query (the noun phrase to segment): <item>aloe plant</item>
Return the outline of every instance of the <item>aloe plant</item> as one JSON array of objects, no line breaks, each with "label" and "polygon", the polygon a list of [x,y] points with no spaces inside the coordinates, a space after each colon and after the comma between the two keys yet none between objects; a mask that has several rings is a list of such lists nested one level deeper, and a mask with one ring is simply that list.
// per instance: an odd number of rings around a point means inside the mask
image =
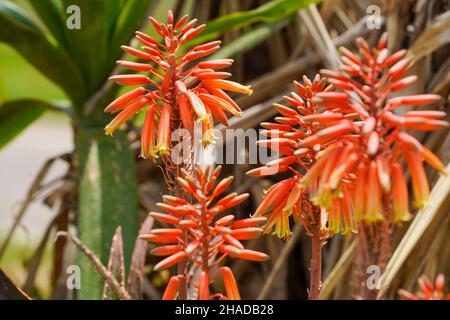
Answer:
[{"label": "aloe plant", "polygon": [[[0,147],[4,146],[19,133],[48,109],[58,110],[70,117],[73,127],[79,169],[78,218],[79,235],[82,241],[100,256],[103,262],[107,262],[111,239],[117,226],[121,225],[124,232],[124,245],[125,261],[129,261],[138,225],[137,187],[133,157],[124,134],[118,134],[114,141],[104,136],[103,127],[108,118],[103,114],[104,103],[114,97],[117,87],[112,87],[99,95],[98,92],[114,68],[115,62],[121,55],[119,44],[129,42],[135,30],[143,19],[151,0],[112,0],[108,1],[94,0],[69,1],[65,0],[49,0],[33,1],[24,1],[34,12],[28,11],[9,1],[0,2],[0,40],[10,45],[46,77],[61,88],[67,96],[68,102],[63,104],[32,99],[9,101],[0,107]],[[82,269],[81,288],[78,297],[89,299],[101,297],[102,280],[86,259],[80,255],[78,263]],[[69,29],[65,23],[72,13],[66,14],[66,8],[74,4],[80,8],[80,29]],[[97,99],[93,107],[87,108],[87,103],[92,104],[94,94]],[[35,20],[36,15],[40,21]]]}]

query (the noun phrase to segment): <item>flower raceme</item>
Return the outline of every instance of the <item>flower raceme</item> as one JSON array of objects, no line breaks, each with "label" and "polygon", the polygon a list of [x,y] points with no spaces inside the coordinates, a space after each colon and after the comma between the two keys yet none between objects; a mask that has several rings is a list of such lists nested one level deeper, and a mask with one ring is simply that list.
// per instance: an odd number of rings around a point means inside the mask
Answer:
[{"label": "flower raceme", "polygon": [[[226,257],[245,259],[252,261],[263,261],[269,258],[266,254],[256,251],[245,249],[241,241],[257,238],[261,235],[262,229],[258,227],[266,221],[266,217],[255,217],[236,221],[234,215],[223,215],[224,211],[241,203],[247,199],[248,194],[239,195],[235,193],[219,198],[222,193],[229,187],[232,181],[232,176],[217,182],[222,167],[218,167],[211,174],[210,169],[204,170],[197,168],[193,177],[182,168],[180,177],[176,178],[178,183],[194,200],[195,204],[174,196],[163,196],[164,203],[158,203],[158,207],[166,213],[151,212],[150,215],[159,222],[171,225],[172,227],[152,230],[150,234],[143,235],[142,238],[154,243],[162,245],[150,251],[153,255],[166,257],[154,267],[155,272],[186,260],[190,262],[186,275],[178,275],[171,278],[162,299],[175,299],[180,280],[187,276],[185,280],[197,289],[199,299],[240,299],[239,291],[230,268],[219,266]],[[224,282],[226,295],[210,293],[210,283],[216,279],[219,274]]]},{"label": "flower raceme", "polygon": [[[318,209],[314,207],[308,198],[311,192],[315,193],[315,186],[320,182],[313,178],[315,172],[310,172],[311,166],[328,152],[327,146],[338,137],[351,131],[353,126],[350,120],[355,114],[344,114],[314,101],[314,97],[319,94],[327,94],[333,90],[332,86],[326,86],[326,79],[317,75],[313,81],[303,76],[303,84],[294,81],[296,91],[283,98],[288,106],[276,103],[274,106],[281,116],[275,118],[276,123],[262,123],[261,126],[266,129],[261,133],[267,136],[267,140],[261,140],[257,142],[260,146],[271,148],[282,154],[281,158],[270,162],[262,167],[251,170],[246,174],[253,176],[265,176],[290,171],[292,176],[275,184],[267,190],[264,198],[254,215],[256,217],[268,215],[268,221],[265,227],[265,232],[269,232],[274,228],[277,235],[283,238],[288,238],[290,234],[289,223],[289,217],[292,216],[295,221],[301,220],[308,232],[309,226],[316,223],[318,219],[317,215]],[[355,225],[349,208],[342,205],[340,201],[336,201],[334,209],[329,211],[331,231],[335,232],[350,233],[355,230]],[[310,181],[309,191],[305,186],[305,181]],[[327,176],[334,173],[328,168],[326,168]],[[350,193],[345,186],[344,192]]]},{"label": "flower raceme", "polygon": [[413,294],[405,290],[399,290],[399,294],[408,300],[450,300],[450,293],[446,295],[444,293],[445,282],[445,278],[443,274],[439,274],[436,278],[434,286],[427,276],[423,275],[418,280],[419,287],[419,291],[415,294]]},{"label": "flower raceme", "polygon": [[[310,195],[314,203],[323,207],[334,209],[335,199],[341,199],[347,202],[345,206],[354,214],[357,221],[373,222],[385,219],[398,223],[410,219],[408,193],[402,161],[406,161],[411,176],[415,206],[419,208],[426,205],[429,192],[429,187],[423,165],[423,160],[441,173],[446,174],[444,165],[431,151],[405,130],[434,131],[448,126],[448,122],[441,120],[446,114],[436,110],[415,110],[407,111],[400,115],[395,111],[404,106],[423,106],[438,103],[442,97],[432,94],[423,94],[392,97],[392,94],[407,87],[416,80],[416,76],[404,76],[412,61],[404,57],[407,51],[403,50],[389,55],[386,48],[387,36],[383,34],[375,48],[370,48],[363,38],[356,39],[359,55],[341,47],[341,72],[322,70],[322,74],[328,78],[328,82],[343,92],[327,92],[316,94],[312,101],[339,112],[336,117],[355,115],[354,121],[340,120],[334,125],[302,140],[299,146],[311,146],[317,143],[327,143],[330,136],[327,132],[333,132],[341,134],[324,152],[302,180],[304,184],[317,190]],[[316,177],[320,182],[316,187]]]},{"label": "flower raceme", "polygon": [[[155,158],[161,155],[168,155],[171,146],[170,141],[172,130],[182,128],[193,132],[195,120],[201,120],[202,132],[206,132],[213,127],[213,118],[226,125],[228,124],[226,113],[239,117],[242,113],[240,108],[228,95],[225,91],[237,92],[251,94],[252,90],[248,87],[226,79],[232,75],[227,72],[217,71],[229,67],[234,60],[228,59],[221,59],[198,62],[194,61],[209,56],[220,48],[220,41],[215,41],[196,46],[185,52],[181,52],[180,47],[201,33],[205,25],[196,26],[197,19],[189,21],[186,15],[176,22],[171,11],[169,11],[166,25],[158,22],[150,16],[149,21],[162,39],[161,43],[150,36],[141,32],[136,31],[136,37],[142,45],[142,50],[126,46],[121,46],[125,52],[136,58],[141,62],[117,61],[118,65],[141,74],[112,75],[109,79],[122,86],[139,86],[111,102],[105,109],[105,112],[114,113],[120,112],[105,128],[106,134],[111,134],[135,114],[146,109],[146,113],[141,135],[141,157],[146,158]],[[203,140],[208,139],[204,143],[213,142],[214,138],[212,134],[204,134]]]}]

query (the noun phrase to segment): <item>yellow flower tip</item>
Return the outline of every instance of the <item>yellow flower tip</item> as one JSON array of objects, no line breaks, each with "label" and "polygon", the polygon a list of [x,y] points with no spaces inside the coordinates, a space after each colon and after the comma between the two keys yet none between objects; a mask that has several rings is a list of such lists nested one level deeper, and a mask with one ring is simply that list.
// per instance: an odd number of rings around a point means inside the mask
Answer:
[{"label": "yellow flower tip", "polygon": [[156,147],[155,154],[158,155],[162,155],[160,156],[166,155],[170,155],[170,151],[167,147],[163,146],[159,146],[161,147]]},{"label": "yellow flower tip", "polygon": [[148,155],[143,153],[142,151],[139,156],[139,157],[143,159],[147,159],[150,157]]},{"label": "yellow flower tip", "polygon": [[253,89],[251,89],[251,86],[247,86],[247,93],[249,96],[253,94],[254,90],[253,92]]},{"label": "yellow flower tip", "polygon": [[430,202],[429,203],[429,199],[420,199],[420,201],[414,201],[414,207],[417,209],[422,209],[428,206]]},{"label": "yellow flower tip", "polygon": [[115,128],[110,127],[106,126],[104,129],[105,131],[105,135],[108,135],[112,137],[115,130]]}]

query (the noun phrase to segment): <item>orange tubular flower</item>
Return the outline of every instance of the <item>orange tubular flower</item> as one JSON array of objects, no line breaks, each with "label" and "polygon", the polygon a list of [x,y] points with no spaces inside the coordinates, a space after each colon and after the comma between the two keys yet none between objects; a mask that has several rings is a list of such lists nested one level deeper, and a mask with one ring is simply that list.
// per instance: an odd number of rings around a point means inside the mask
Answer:
[{"label": "orange tubular flower", "polygon": [[[308,197],[312,194],[317,196],[317,185],[322,186],[327,181],[319,175],[324,174],[333,181],[339,180],[346,168],[355,165],[359,159],[352,157],[348,157],[350,150],[339,150],[335,148],[326,148],[338,138],[354,130],[354,124],[349,120],[353,115],[345,115],[333,106],[314,102],[315,97],[320,94],[327,95],[331,93],[332,86],[325,87],[326,79],[317,75],[312,82],[307,78],[303,77],[303,84],[295,82],[296,91],[283,98],[289,106],[273,104],[281,116],[275,118],[276,123],[262,123],[261,126],[266,129],[262,133],[269,139],[257,141],[259,145],[274,149],[283,154],[281,158],[270,162],[262,167],[251,170],[246,174],[253,176],[261,176],[272,175],[282,172],[291,171],[293,176],[279,182],[268,189],[264,198],[255,213],[254,217],[269,216],[264,231],[269,232],[274,228],[277,235],[285,239],[290,236],[289,217],[293,217],[294,221],[301,220],[308,232],[312,234],[310,227],[320,219],[320,209],[316,207],[310,201]],[[329,219],[328,231],[332,233],[341,232],[345,234],[352,233],[355,229],[352,208],[335,200],[335,210],[328,211]],[[324,186],[330,191],[336,189],[335,183]],[[323,229],[328,221],[321,221],[319,227]],[[353,191],[349,186],[345,193],[351,194]],[[331,197],[327,197],[327,201],[331,204]],[[325,162],[329,158],[335,162]],[[309,169],[316,162],[314,169]],[[309,188],[304,187],[309,184]]]},{"label": "orange tubular flower", "polygon": [[[182,176],[177,179],[178,184],[194,199],[195,203],[189,202],[181,198],[173,196],[163,196],[164,202],[156,205],[166,213],[149,213],[155,220],[173,226],[169,228],[153,229],[150,234],[141,235],[141,238],[161,245],[150,251],[153,255],[166,257],[153,267],[155,271],[171,267],[175,264],[185,260],[189,261],[187,268],[189,272],[171,278],[162,299],[175,299],[177,290],[180,284],[180,279],[184,279],[197,289],[197,299],[209,299],[218,297],[224,299],[241,299],[237,286],[230,268],[220,266],[223,259],[227,257],[244,259],[252,261],[262,261],[267,260],[269,256],[261,252],[245,249],[241,241],[259,237],[263,231],[258,226],[266,222],[265,218],[258,217],[239,220],[235,220],[234,215],[220,215],[226,210],[239,204],[248,198],[248,194],[240,195],[233,193],[219,199],[217,198],[231,185],[232,177],[226,178],[216,184],[222,167],[218,167],[214,172],[210,172],[209,168],[204,171],[198,167],[195,172],[195,178],[181,168]],[[226,291],[226,295],[210,293],[210,283],[216,280],[217,275],[221,275]]]},{"label": "orange tubular flower", "polygon": [[201,120],[205,143],[213,142],[214,138],[208,130],[213,127],[213,117],[224,124],[228,124],[225,112],[240,117],[242,112],[238,105],[224,91],[239,92],[251,95],[252,91],[249,86],[243,86],[235,82],[226,80],[232,74],[225,72],[217,71],[228,67],[233,63],[233,59],[221,59],[205,61],[192,65],[193,61],[209,56],[220,48],[220,41],[215,41],[197,46],[181,54],[180,47],[188,41],[201,33],[206,25],[195,26],[197,19],[189,21],[187,16],[182,17],[178,22],[174,23],[173,14],[169,10],[167,24],[162,24],[149,17],[150,22],[162,40],[161,42],[144,33],[137,31],[136,36],[142,46],[141,50],[125,46],[121,46],[125,52],[139,59],[142,63],[124,61],[120,60],[117,64],[130,70],[147,73],[141,74],[114,75],[109,79],[122,86],[140,86],[121,96],[112,102],[105,108],[105,112],[119,113],[105,128],[106,134],[112,135],[119,127],[136,113],[147,108],[147,113],[145,118],[141,136],[141,157],[155,159],[160,156],[169,154],[171,146],[170,139],[172,130],[182,128],[194,132],[194,120]]},{"label": "orange tubular flower", "polygon": [[443,274],[439,274],[436,278],[434,286],[427,276],[423,275],[418,280],[419,288],[420,292],[419,290],[415,295],[405,290],[400,289],[399,294],[404,298],[408,300],[450,300],[450,294],[444,294],[445,278]]},{"label": "orange tubular flower", "polygon": [[[355,54],[345,48],[341,48],[341,72],[322,70],[322,74],[328,78],[328,82],[344,92],[329,92],[316,94],[311,101],[335,108],[334,112],[342,114],[343,118],[352,118],[351,129],[327,147],[332,150],[328,152],[309,170],[320,176],[320,182],[315,192],[311,195],[314,203],[326,208],[331,208],[330,198],[337,198],[348,203],[347,207],[354,211],[356,220],[370,222],[383,220],[387,217],[395,223],[399,223],[410,218],[407,189],[401,162],[405,160],[411,174],[415,206],[419,208],[426,205],[429,192],[429,188],[423,165],[424,160],[442,174],[446,174],[444,166],[436,156],[405,130],[434,131],[448,126],[448,122],[439,119],[445,116],[445,112],[432,110],[416,110],[396,115],[396,109],[401,106],[427,105],[437,103],[442,99],[439,95],[425,94],[391,97],[393,93],[405,88],[417,79],[416,75],[403,78],[412,61],[406,58],[404,50],[388,55],[386,47],[387,35],[383,33],[376,48],[371,49],[362,38],[357,39],[359,54]],[[319,133],[315,136],[304,139],[301,145],[327,142]],[[305,184],[311,188],[316,186],[314,180],[303,179]],[[347,127],[342,122],[347,120],[337,120],[343,128]],[[348,192],[344,192],[344,187],[350,185]]]}]

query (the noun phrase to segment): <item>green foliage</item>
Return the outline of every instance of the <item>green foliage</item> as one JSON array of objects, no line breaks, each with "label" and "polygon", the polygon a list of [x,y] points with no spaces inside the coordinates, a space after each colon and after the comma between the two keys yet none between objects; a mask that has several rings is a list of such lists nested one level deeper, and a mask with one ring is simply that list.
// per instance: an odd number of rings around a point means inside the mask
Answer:
[{"label": "green foliage", "polygon": [[313,3],[319,2],[317,0],[273,0],[255,9],[241,12],[237,12],[225,15],[211,21],[207,25],[203,33],[195,39],[195,43],[201,43],[211,39],[219,37],[223,32],[247,27],[255,23],[276,23],[290,16],[296,12],[301,8]]},{"label": "green foliage", "polygon": [[16,100],[6,103],[0,107],[0,149],[4,146],[35,120],[41,116],[50,105],[46,102],[42,101],[29,99],[27,100]]},{"label": "green foliage", "polygon": [[14,48],[44,75],[62,88],[74,102],[81,102],[86,99],[86,91],[77,68],[73,62],[61,46],[51,43],[48,38],[26,14],[25,12],[15,5],[9,2],[0,2],[0,41],[6,42]]},{"label": "green foliage", "polygon": [[[102,129],[87,129],[78,131],[76,139],[78,154],[81,165],[79,173],[79,211],[78,218],[79,236],[82,241],[86,245],[101,258],[103,264],[107,264],[111,242],[117,226],[121,226],[123,233],[124,256],[127,268],[131,259],[134,242],[138,229],[138,197],[136,175],[133,156],[129,148],[129,143],[126,137],[122,132],[118,132],[113,139],[105,135]],[[79,299],[92,299],[101,297],[103,285],[103,279],[84,255],[80,255],[79,263],[82,270],[81,287],[79,291]]]}]

